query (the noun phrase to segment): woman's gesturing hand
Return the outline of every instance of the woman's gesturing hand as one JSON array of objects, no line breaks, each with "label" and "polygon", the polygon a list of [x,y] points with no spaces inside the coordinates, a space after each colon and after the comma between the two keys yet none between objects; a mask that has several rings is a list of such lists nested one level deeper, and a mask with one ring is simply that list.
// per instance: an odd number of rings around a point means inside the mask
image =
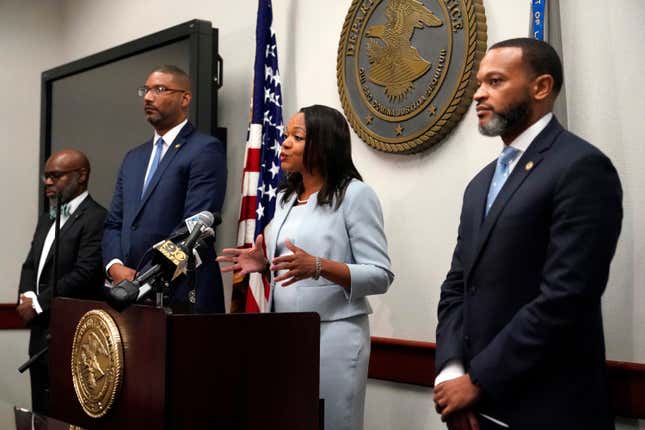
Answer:
[{"label": "woman's gesturing hand", "polygon": [[267,260],[264,251],[264,242],[263,235],[258,235],[253,247],[240,249],[236,248],[227,248],[222,250],[222,254],[215,259],[220,263],[225,262],[233,264],[221,268],[221,272],[240,271],[241,275],[256,272],[263,272],[267,264]]},{"label": "woman's gesturing hand", "polygon": [[277,257],[272,260],[271,271],[287,270],[288,271],[274,278],[275,282],[287,280],[280,285],[285,286],[290,285],[297,281],[308,278],[312,278],[316,272],[316,258],[308,253],[292,244],[289,239],[285,239],[285,246],[294,253],[290,255],[284,255]]}]

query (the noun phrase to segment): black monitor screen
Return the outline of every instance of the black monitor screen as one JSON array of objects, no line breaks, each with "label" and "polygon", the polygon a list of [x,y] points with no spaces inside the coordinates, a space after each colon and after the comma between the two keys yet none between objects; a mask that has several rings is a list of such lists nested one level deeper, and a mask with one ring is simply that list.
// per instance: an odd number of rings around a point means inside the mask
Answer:
[{"label": "black monitor screen", "polygon": [[78,149],[89,157],[92,169],[89,188],[94,198],[105,207],[109,206],[120,164],[127,151],[151,138],[154,131],[144,118],[142,98],[138,97],[135,89],[144,84],[149,72],[156,66],[167,64],[176,65],[189,72],[190,46],[188,39],[183,39],[163,46],[58,79],[52,82],[51,109],[51,153],[64,148]]}]

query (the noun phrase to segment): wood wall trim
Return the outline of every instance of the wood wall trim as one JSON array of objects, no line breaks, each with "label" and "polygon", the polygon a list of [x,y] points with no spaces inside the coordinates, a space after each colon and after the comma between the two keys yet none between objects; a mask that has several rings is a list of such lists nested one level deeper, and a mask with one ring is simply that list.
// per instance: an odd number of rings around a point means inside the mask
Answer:
[{"label": "wood wall trim", "polygon": [[637,418],[645,418],[645,364],[613,361],[607,361],[610,393],[615,414],[619,416]]},{"label": "wood wall trim", "polygon": [[[436,344],[429,342],[424,342],[378,337],[372,337],[369,370],[369,378],[386,380],[424,386],[432,386],[435,375],[435,354]],[[645,418],[645,364],[613,361],[607,360],[607,367],[609,378],[609,390],[614,412],[617,416],[633,418]]]},{"label": "wood wall trim", "polygon": [[24,329],[26,328],[24,324],[16,311],[16,303],[0,303],[0,329]]},{"label": "wood wall trim", "polygon": [[[372,337],[369,370],[370,378],[431,387],[435,377],[435,354],[436,344],[429,342],[379,337]],[[635,418],[645,418],[645,364],[613,361],[607,361],[607,368],[609,377],[610,393],[614,410],[617,416]],[[0,303],[0,329],[26,329],[16,311],[14,303]]]},{"label": "wood wall trim", "polygon": [[430,387],[434,385],[435,371],[435,343],[378,337],[371,337],[371,351],[369,367],[369,378],[386,380]]}]

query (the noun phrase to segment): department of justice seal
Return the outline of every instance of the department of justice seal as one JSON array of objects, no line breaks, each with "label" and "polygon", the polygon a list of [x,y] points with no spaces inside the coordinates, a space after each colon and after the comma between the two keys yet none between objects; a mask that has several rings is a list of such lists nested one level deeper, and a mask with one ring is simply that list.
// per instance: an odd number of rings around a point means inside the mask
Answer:
[{"label": "department of justice seal", "polygon": [[86,313],[80,320],[77,325],[73,340],[71,362],[73,383],[77,397],[84,411],[93,418],[99,418],[106,414],[114,403],[120,389],[123,375],[123,354],[121,338],[116,324],[110,315],[104,310],[93,310]]},{"label": "department of justice seal", "polygon": [[486,23],[482,0],[353,0],[343,26],[338,50],[337,69],[337,80],[342,105],[349,122],[360,138],[373,147],[386,152],[403,153],[419,152],[440,141],[459,121],[470,105],[474,91],[476,69],[486,50]]}]

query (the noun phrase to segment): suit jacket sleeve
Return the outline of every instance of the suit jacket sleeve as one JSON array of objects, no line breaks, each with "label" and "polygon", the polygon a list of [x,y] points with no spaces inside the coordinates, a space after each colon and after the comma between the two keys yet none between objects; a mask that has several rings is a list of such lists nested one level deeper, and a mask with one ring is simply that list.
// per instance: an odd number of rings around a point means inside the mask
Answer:
[{"label": "suit jacket sleeve", "polygon": [[608,278],[609,264],[614,254],[622,220],[622,191],[617,173],[608,158],[601,154],[597,153],[581,158],[565,171],[556,186],[552,203],[550,236],[542,276],[539,295],[522,308],[484,349],[471,359],[469,372],[474,381],[478,381],[486,392],[496,397],[500,395],[510,384],[553,352],[553,346],[559,337],[589,312],[597,309]]},{"label": "suit jacket sleeve", "polygon": [[116,183],[112,201],[105,223],[102,242],[103,268],[113,259],[119,259],[124,262],[126,260],[122,254],[121,239],[123,220],[123,177],[126,161],[125,159],[120,168]]},{"label": "suit jacket sleeve", "polygon": [[225,149],[223,144],[214,138],[210,138],[212,139],[196,157],[191,162],[188,184],[184,206],[184,217],[187,218],[201,211],[206,210],[213,212],[217,212],[221,211],[224,199],[226,188],[226,180],[227,174]]},{"label": "suit jacket sleeve", "polygon": [[[74,266],[71,271],[60,277],[57,287],[57,292],[59,296],[75,297],[80,296],[79,292],[88,287],[103,271],[101,256],[101,242],[103,234],[103,227],[105,218],[101,210],[100,214],[92,214],[86,213],[87,221],[83,228],[79,238],[78,253]],[[38,300],[44,312],[51,307],[51,299],[52,289],[48,288],[38,295]],[[65,252],[62,248],[60,252]]]},{"label": "suit jacket sleeve", "polygon": [[462,344],[463,340],[463,313],[465,285],[464,280],[464,272],[462,260],[462,224],[465,220],[461,219],[458,232],[457,243],[454,250],[450,269],[441,287],[441,293],[438,308],[438,323],[436,331],[436,364],[437,374],[450,360],[463,358]]},{"label": "suit jacket sleeve", "polygon": [[354,261],[348,265],[351,277],[351,289],[349,301],[372,294],[381,294],[386,292],[394,277],[390,267],[390,261],[387,251],[387,243],[383,226],[383,216],[379,200],[374,191],[368,186],[360,182],[353,182],[358,185],[354,187],[348,187],[344,202],[339,210],[343,210],[351,249]]}]

